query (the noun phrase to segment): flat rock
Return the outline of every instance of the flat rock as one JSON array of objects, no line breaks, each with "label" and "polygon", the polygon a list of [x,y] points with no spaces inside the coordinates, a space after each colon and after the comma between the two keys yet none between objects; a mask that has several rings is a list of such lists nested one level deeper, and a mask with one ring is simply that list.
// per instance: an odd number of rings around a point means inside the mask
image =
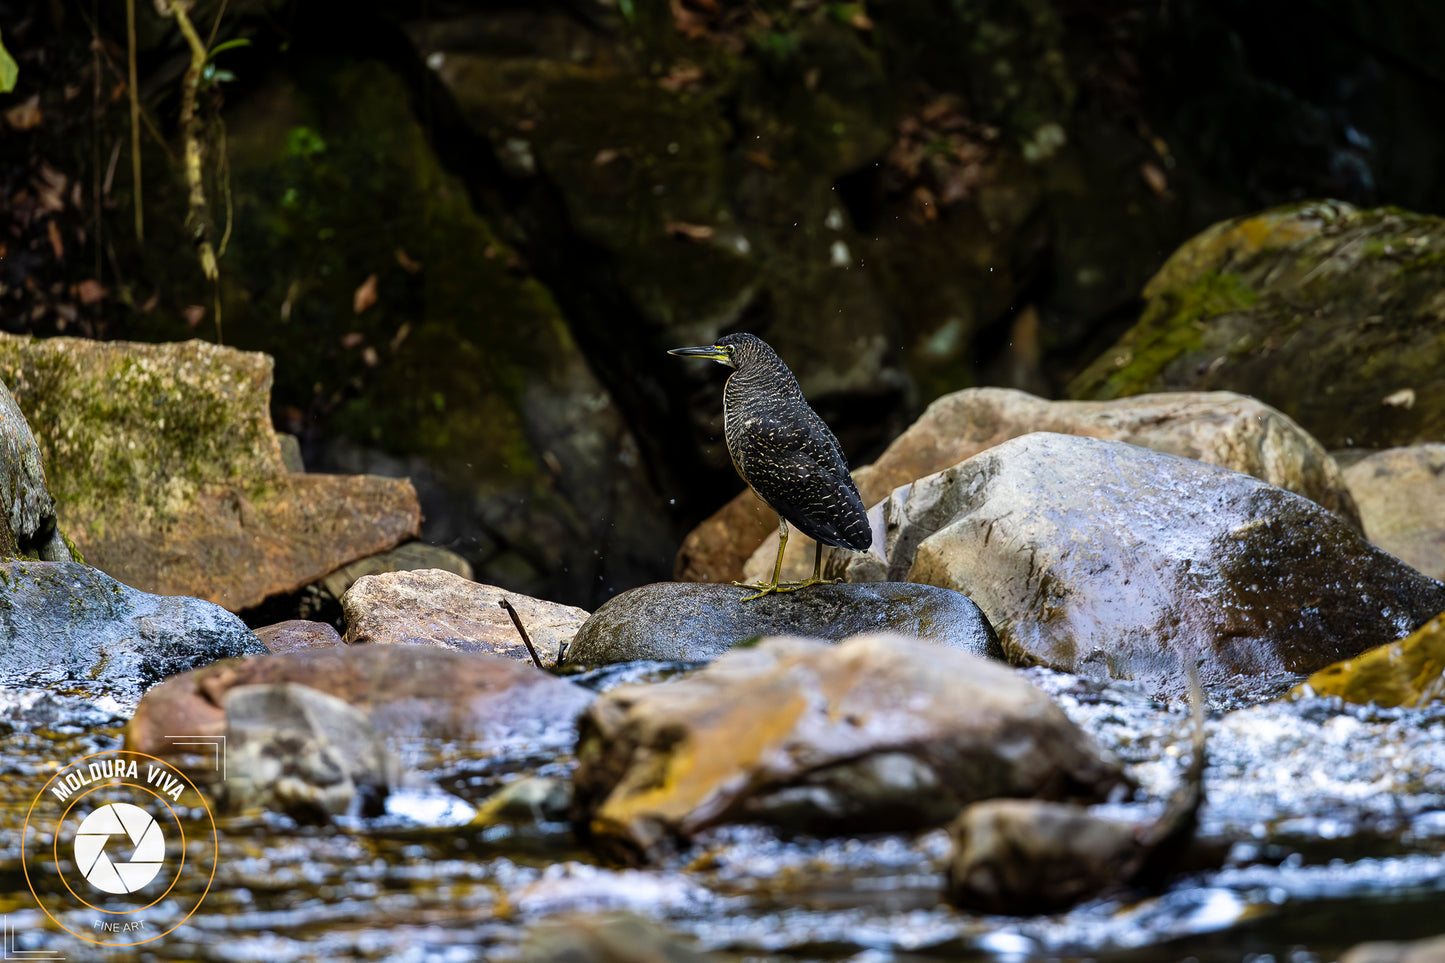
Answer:
[{"label": "flat rock", "polygon": [[620,687],[601,696],[579,719],[578,769],[574,777],[573,822],[601,848],[627,861],[645,861],[714,824],[755,821],[816,832],[912,830],[944,823],[971,801],[998,796],[1101,799],[1126,782],[1121,771],[1050,699],[1007,667],[978,656],[890,633],[853,637],[839,645],[802,638],[774,638],[728,653],[693,675],[663,683]]},{"label": "flat rock", "polygon": [[1356,657],[1326,667],[1314,673],[1291,692],[1294,697],[1337,696],[1351,703],[1417,707],[1445,701],[1445,614],[1441,614],[1402,639],[1372,648]]},{"label": "flat rock", "polygon": [[[1288,416],[1256,399],[1225,391],[1152,394],[1107,401],[1049,401],[1021,391],[998,388],[971,388],[940,397],[877,460],[853,473],[867,506],[875,505],[897,487],[945,469],[1002,442],[1033,432],[1050,432],[1121,441],[1242,472],[1315,501],[1359,528],[1359,514],[1339,467],[1323,447]],[[812,570],[813,542],[804,535],[791,535],[785,555],[784,578],[802,578]],[[743,569],[749,581],[770,573],[777,555],[776,519]]]},{"label": "flat rock", "polygon": [[265,652],[263,645],[238,618],[215,605],[195,598],[150,595],[121,584],[106,574],[78,563],[13,560],[0,563],[0,685],[37,687],[95,697],[108,696],[126,705],[134,705],[147,687],[167,677],[230,656]]},{"label": "flat rock", "polygon": [[47,484],[40,450],[25,417],[4,383],[0,381],[0,557],[30,557],[46,561],[76,561],[57,525],[55,502]]},{"label": "flat rock", "polygon": [[454,740],[485,750],[524,743],[556,746],[559,752],[572,744],[575,717],[593,699],[591,692],[516,661],[426,646],[367,645],[329,647],[223,662],[169,679],[145,693],[126,731],[126,748],[162,756],[178,752],[165,737],[177,733],[219,737],[226,732],[225,694],[235,686],[295,682],[328,693],[363,711],[380,735],[406,744],[421,741]]},{"label": "flat rock", "polygon": [[643,659],[705,662],[723,654],[739,641],[769,635],[797,635],[836,641],[862,633],[888,631],[918,637],[936,644],[994,658],[1003,658],[997,636],[977,605],[957,592],[925,586],[898,583],[817,585],[792,593],[770,595],[743,603],[750,591],[731,585],[674,582],[645,585],[616,595],[581,625],[566,655],[568,665],[599,665]]},{"label": "flat rock", "polygon": [[61,524],[90,563],[126,583],[157,594],[196,596],[236,611],[256,605],[269,595],[295,590],[356,559],[379,553],[420,532],[420,509],[411,483],[405,479],[299,474],[287,471],[268,409],[273,365],[271,357],[196,341],[154,345],[67,338],[35,339],[0,333],[0,372],[37,434]]},{"label": "flat rock", "polygon": [[1346,468],[1344,476],[1358,505],[1366,536],[1369,540],[1432,578],[1445,579],[1445,444],[1432,443],[1388,449],[1368,456]]},{"label": "flat rock", "polygon": [[1445,587],[1369,544],[1339,517],[1312,502],[1243,474],[1123,443],[1039,432],[996,446],[958,465],[899,489],[872,511],[879,554],[855,555],[846,570],[853,581],[906,579],[968,592],[993,621],[1011,663],[1043,665],[1095,678],[1134,679],[1158,697],[1184,695],[1183,663],[1198,659],[1206,692],[1215,703],[1253,702],[1270,697],[1320,668],[1411,632],[1445,607]]},{"label": "flat rock", "polygon": [[417,541],[402,544],[388,551],[350,563],[325,576],[318,584],[338,602],[356,581],[363,576],[396,572],[438,569],[452,573],[466,580],[473,580],[474,574],[472,566],[464,557],[444,547]]},{"label": "flat rock", "polygon": [[453,573],[440,570],[421,570],[362,576],[341,599],[347,625],[346,642],[355,643],[430,645],[527,661],[532,660],[509,614],[499,604],[504,599],[512,604],[545,667],[555,665],[560,651],[589,617],[582,609],[511,593],[498,587],[474,582]]},{"label": "flat rock", "polygon": [[331,624],[297,619],[256,628],[253,632],[270,653],[276,653],[343,644],[342,636]]}]

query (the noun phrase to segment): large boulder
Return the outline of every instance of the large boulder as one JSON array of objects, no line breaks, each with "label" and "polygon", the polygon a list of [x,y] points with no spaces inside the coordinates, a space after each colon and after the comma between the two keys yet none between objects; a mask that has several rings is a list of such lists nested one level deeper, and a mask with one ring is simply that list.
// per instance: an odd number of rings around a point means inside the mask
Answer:
[{"label": "large boulder", "polygon": [[1074,397],[1101,399],[1161,390],[1233,390],[1258,397],[1290,415],[1329,448],[1384,447],[1445,438],[1445,317],[1445,286],[1437,268],[1445,252],[1445,219],[1388,208],[1361,210],[1339,202],[1314,202],[1278,208],[1213,225],[1181,246],[1143,289],[1147,303],[1140,321],[1075,379],[1069,390]]},{"label": "large boulder", "polygon": [[1185,662],[1200,659],[1204,685],[1213,702],[1258,701],[1333,662],[1409,633],[1445,607],[1445,587],[1369,544],[1339,517],[1312,502],[1243,474],[1118,442],[1039,432],[1004,443],[941,473],[900,488],[874,510],[876,554],[856,555],[846,563],[850,579],[911,580],[968,592],[994,623],[1011,663],[1044,665],[1089,676],[1136,680],[1158,697],[1183,695]]},{"label": "large boulder", "polygon": [[269,595],[297,589],[343,564],[383,550],[417,533],[421,519],[414,489],[406,479],[298,474],[286,471],[269,412],[272,358],[197,341],[152,345],[59,338],[40,340],[0,334],[0,372],[38,433],[63,526],[90,563],[126,583],[157,594],[196,596],[237,611],[257,604]]},{"label": "large boulder", "polygon": [[119,583],[102,572],[77,563],[15,560],[0,562],[0,686],[34,686],[97,697],[108,696],[125,705],[134,705],[146,688],[168,677],[226,657],[266,652],[262,644],[238,618],[215,605],[195,598],[150,595]]},{"label": "large boulder", "polygon": [[1432,578],[1445,579],[1445,444],[1430,443],[1389,449],[1371,454],[1349,466],[1343,474],[1359,508],[1366,536],[1371,542],[1395,555]]},{"label": "large boulder", "polygon": [[887,631],[918,637],[938,645],[998,659],[1003,658],[996,634],[978,607],[967,597],[947,589],[901,583],[816,585],[797,592],[768,595],[745,603],[740,600],[752,592],[730,585],[673,582],[641,586],[615,596],[578,628],[565,660],[571,665],[599,665],[643,659],[691,661],[710,661],[742,641],[768,635],[796,635],[837,641],[863,633]]},{"label": "large boulder", "polygon": [[5,384],[0,380],[0,557],[8,558],[24,556],[55,562],[82,561],[74,557],[57,525],[55,503],[47,485],[40,451],[27,421]]},{"label": "large boulder", "polygon": [[424,742],[457,741],[488,752],[521,744],[561,749],[572,742],[574,718],[592,700],[592,693],[519,662],[426,646],[336,646],[224,662],[170,678],[146,693],[126,730],[126,748],[155,755],[170,755],[181,751],[164,737],[178,733],[214,738],[226,734],[226,694],[237,686],[296,682],[336,697],[363,711],[379,734],[408,748]]},{"label": "large boulder", "polygon": [[1099,800],[1126,782],[1120,769],[1043,694],[1006,667],[974,655],[887,633],[855,637],[837,646],[816,639],[774,638],[729,653],[692,676],[662,684],[620,687],[601,696],[579,719],[578,769],[574,778],[574,824],[598,845],[624,859],[645,860],[713,825],[734,822],[763,822],[815,832],[912,830],[944,823],[968,802],[999,795]]},{"label": "large boulder", "polygon": [[362,576],[341,599],[347,626],[345,641],[354,644],[424,644],[527,661],[532,658],[509,613],[500,604],[505,601],[511,604],[545,667],[556,665],[559,654],[589,616],[585,610],[511,593],[495,586],[483,585],[442,570],[422,570]]},{"label": "large boulder", "polygon": [[[1358,527],[1359,516],[1340,469],[1322,446],[1289,417],[1258,400],[1229,392],[1187,392],[1145,395],[1103,402],[1049,401],[1015,389],[971,388],[940,397],[871,464],[853,472],[866,506],[875,504],[895,488],[947,468],[997,444],[1038,430],[1122,441],[1243,472],[1316,501]],[[707,559],[721,572],[720,551],[709,545],[725,517],[736,533],[752,532],[732,502],[685,540],[678,562]],[[794,532],[785,553],[785,577],[805,575],[812,562],[812,541]],[[774,563],[777,545],[775,517],[745,567],[749,579]],[[741,534],[730,535],[741,546]]]}]

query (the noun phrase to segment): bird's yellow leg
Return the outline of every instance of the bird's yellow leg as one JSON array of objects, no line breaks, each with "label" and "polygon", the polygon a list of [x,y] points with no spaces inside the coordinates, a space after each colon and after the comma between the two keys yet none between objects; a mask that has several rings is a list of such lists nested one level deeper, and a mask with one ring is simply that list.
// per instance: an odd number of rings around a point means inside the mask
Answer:
[{"label": "bird's yellow leg", "polygon": [[778,581],[788,536],[788,527],[785,520],[780,517],[780,532],[778,552],[771,581],[767,583],[752,584],[741,582],[733,582],[735,586],[756,590],[756,594],[745,597],[741,601],[745,602],[780,591]]},{"label": "bird's yellow leg", "polygon": [[815,542],[815,566],[811,577],[797,582],[784,582],[774,589],[778,592],[789,592],[813,585],[822,584],[835,584],[843,580],[838,578],[828,579],[821,577],[821,559],[824,546],[822,542]]}]

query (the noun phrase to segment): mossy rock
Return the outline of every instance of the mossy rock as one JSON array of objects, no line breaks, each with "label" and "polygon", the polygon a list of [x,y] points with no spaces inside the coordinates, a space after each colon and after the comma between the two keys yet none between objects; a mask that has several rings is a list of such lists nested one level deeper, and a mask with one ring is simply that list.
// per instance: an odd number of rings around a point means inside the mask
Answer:
[{"label": "mossy rock", "polygon": [[1344,203],[1322,202],[1288,206],[1216,224],[1182,246],[1145,287],[1146,306],[1140,322],[1074,380],[1069,391],[1075,398],[1102,399],[1163,390],[1231,390],[1257,397],[1289,414],[1329,448],[1394,446],[1445,436],[1445,311],[1445,285],[1439,269],[1445,262],[1445,219],[1387,208],[1360,211]]},{"label": "mossy rock", "polygon": [[1445,614],[1441,614],[1403,639],[1375,647],[1354,658],[1333,664],[1315,673],[1290,693],[1292,698],[1315,696],[1337,696],[1348,702],[1393,707],[1420,707],[1445,700]]}]

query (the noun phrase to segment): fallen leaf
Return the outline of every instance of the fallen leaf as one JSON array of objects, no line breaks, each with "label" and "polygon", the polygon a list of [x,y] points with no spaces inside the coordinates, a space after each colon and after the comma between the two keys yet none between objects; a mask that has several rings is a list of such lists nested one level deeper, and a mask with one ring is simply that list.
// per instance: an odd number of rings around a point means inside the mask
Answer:
[{"label": "fallen leaf", "polygon": [[687,87],[698,84],[705,76],[704,71],[700,67],[690,64],[681,64],[674,68],[666,75],[658,80],[658,85],[664,89],[675,92]]},{"label": "fallen leaf", "polygon": [[379,357],[374,347],[368,346],[362,351],[362,359],[364,364],[368,367],[376,367],[379,362]]},{"label": "fallen leaf", "polygon": [[850,21],[851,25],[856,29],[864,31],[871,31],[874,27],[874,23],[862,9],[854,14]]},{"label": "fallen leaf", "polygon": [[53,254],[56,260],[64,260],[64,246],[57,220],[52,219],[47,222],[47,236],[52,249]]},{"label": "fallen leaf", "polygon": [[4,116],[7,124],[15,130],[20,131],[30,130],[42,124],[42,113],[39,106],[39,93],[6,110]]},{"label": "fallen leaf", "polygon": [[410,274],[414,275],[418,273],[422,270],[422,266],[421,262],[412,259],[403,248],[399,247],[394,251],[397,262],[400,266]]},{"label": "fallen leaf", "polygon": [[767,152],[754,150],[745,152],[744,159],[754,165],[765,170],[771,171],[777,168],[776,162]]},{"label": "fallen leaf", "polygon": [[1158,197],[1165,197],[1169,191],[1167,177],[1163,170],[1156,163],[1145,161],[1140,168],[1141,175],[1148,186]]},{"label": "fallen leaf", "polygon": [[76,284],[76,296],[82,305],[88,306],[96,303],[103,299],[107,294],[106,288],[98,281],[94,279],[86,279]]},{"label": "fallen leaf", "polygon": [[206,310],[204,306],[196,305],[190,305],[183,309],[182,314],[189,327],[196,328],[201,324],[205,316]]},{"label": "fallen leaf", "polygon": [[377,291],[378,278],[376,274],[370,274],[354,292],[353,301],[354,313],[361,314],[375,304],[378,298]]},{"label": "fallen leaf", "polygon": [[410,322],[403,322],[389,343],[389,348],[392,353],[395,353],[406,339],[412,330],[412,326]]},{"label": "fallen leaf", "polygon": [[665,228],[669,234],[678,237],[684,237],[694,240],[707,240],[713,236],[715,230],[710,226],[677,221],[667,222]]},{"label": "fallen leaf", "polygon": [[143,315],[151,313],[157,307],[159,298],[158,292],[153,292],[140,306],[138,310]]},{"label": "fallen leaf", "polygon": [[358,347],[365,342],[365,335],[359,332],[352,331],[345,334],[340,338],[340,343],[343,348],[350,350]]},{"label": "fallen leaf", "polygon": [[621,151],[611,148],[605,148],[598,151],[593,160],[594,166],[605,166],[611,163],[621,156]]}]

